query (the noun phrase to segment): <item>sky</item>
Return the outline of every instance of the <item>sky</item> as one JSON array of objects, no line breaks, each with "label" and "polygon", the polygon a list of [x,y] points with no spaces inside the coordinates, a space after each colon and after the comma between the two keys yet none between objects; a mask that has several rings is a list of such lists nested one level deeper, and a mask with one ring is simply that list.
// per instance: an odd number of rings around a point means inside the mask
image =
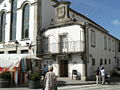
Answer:
[{"label": "sky", "polygon": [[120,39],[120,0],[67,0],[65,1],[70,1],[71,3],[70,7],[74,10],[75,10],[80,13],[87,16],[89,18],[104,28],[109,31],[110,34],[119,39]]}]

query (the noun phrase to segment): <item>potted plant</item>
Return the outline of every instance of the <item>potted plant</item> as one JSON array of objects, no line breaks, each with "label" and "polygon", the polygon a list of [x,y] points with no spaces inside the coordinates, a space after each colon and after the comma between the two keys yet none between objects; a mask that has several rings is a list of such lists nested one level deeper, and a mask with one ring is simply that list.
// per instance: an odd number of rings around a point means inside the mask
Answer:
[{"label": "potted plant", "polygon": [[0,88],[4,88],[9,87],[11,79],[11,73],[9,72],[1,72],[0,75]]},{"label": "potted plant", "polygon": [[40,86],[41,74],[38,72],[34,72],[30,74],[29,79],[29,88],[33,89],[40,88]]}]

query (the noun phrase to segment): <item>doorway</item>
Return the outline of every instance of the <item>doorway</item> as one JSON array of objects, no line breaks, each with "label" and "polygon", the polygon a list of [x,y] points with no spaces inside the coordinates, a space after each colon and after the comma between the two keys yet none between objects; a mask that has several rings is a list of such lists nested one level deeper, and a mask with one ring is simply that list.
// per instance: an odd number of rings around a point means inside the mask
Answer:
[{"label": "doorway", "polygon": [[68,60],[60,60],[60,77],[68,77]]}]

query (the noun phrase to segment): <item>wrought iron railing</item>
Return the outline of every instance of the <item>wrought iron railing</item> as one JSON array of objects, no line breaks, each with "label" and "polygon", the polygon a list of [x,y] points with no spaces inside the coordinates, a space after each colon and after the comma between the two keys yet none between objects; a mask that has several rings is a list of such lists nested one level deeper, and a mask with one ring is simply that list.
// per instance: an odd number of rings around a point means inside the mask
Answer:
[{"label": "wrought iron railing", "polygon": [[43,44],[42,48],[43,47],[42,49],[44,50],[42,50],[44,54],[45,53],[70,53],[79,52],[83,52],[85,47],[84,42],[85,41],[70,41],[66,42],[63,42],[55,43]]}]

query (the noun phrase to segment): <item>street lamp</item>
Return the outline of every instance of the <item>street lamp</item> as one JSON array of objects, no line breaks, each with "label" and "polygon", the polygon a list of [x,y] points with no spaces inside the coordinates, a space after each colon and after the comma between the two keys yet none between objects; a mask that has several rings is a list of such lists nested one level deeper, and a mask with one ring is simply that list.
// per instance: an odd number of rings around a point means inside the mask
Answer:
[{"label": "street lamp", "polygon": [[19,43],[17,40],[15,41],[16,47],[15,45],[16,49],[16,54],[17,52],[17,50]]}]

